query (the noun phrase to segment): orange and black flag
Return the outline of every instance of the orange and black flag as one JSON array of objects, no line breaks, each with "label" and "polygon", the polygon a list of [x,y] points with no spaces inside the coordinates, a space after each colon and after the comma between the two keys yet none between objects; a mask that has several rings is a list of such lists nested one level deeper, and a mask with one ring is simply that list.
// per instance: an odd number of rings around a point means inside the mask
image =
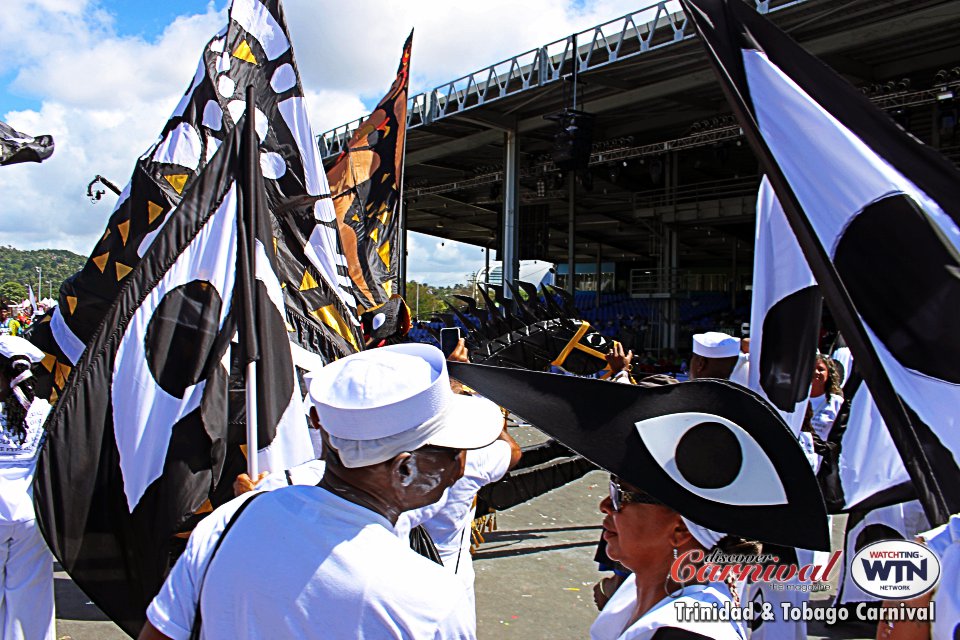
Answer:
[{"label": "orange and black flag", "polygon": [[360,312],[382,305],[395,293],[398,274],[401,193],[402,189],[410,61],[413,31],[406,40],[396,78],[389,91],[373,112],[356,130],[344,150],[327,173],[337,217],[342,248],[347,260],[349,275]]}]

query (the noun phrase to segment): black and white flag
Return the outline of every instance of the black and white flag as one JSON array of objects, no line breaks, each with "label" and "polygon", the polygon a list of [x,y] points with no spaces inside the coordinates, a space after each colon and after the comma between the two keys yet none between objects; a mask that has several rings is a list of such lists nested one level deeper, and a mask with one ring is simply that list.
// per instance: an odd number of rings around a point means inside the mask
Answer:
[{"label": "black and white flag", "polygon": [[932,521],[939,524],[960,507],[960,373],[960,318],[955,310],[960,307],[960,173],[950,162],[906,133],[848,83],[739,0],[682,0],[685,12],[694,23],[723,86],[727,98],[776,193],[826,301],[853,354]]},{"label": "black and white flag", "polygon": [[748,386],[762,395],[777,408],[795,435],[799,435],[807,406],[816,354],[822,299],[815,281],[769,181],[764,176],[758,193],[751,317],[750,361]]},{"label": "black and white flag", "polygon": [[0,121],[0,166],[28,162],[41,162],[51,156],[54,151],[54,142],[52,137],[48,135],[43,135],[35,137],[24,134],[17,131],[4,122]]}]

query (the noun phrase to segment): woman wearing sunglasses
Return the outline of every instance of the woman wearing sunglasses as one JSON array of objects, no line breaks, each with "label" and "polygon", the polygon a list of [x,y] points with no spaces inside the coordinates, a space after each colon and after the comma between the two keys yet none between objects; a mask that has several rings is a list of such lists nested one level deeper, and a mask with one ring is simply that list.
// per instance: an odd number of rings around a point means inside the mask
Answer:
[{"label": "woman wearing sunglasses", "polygon": [[760,552],[760,544],[731,536],[725,536],[696,525],[648,494],[611,475],[610,495],[601,501],[600,510],[604,513],[603,532],[607,555],[633,572],[610,598],[591,628],[591,640],[691,639],[742,640],[748,636],[743,622],[700,620],[694,615],[684,616],[679,612],[708,607],[713,611],[739,607],[739,589],[734,582],[679,582],[670,577],[674,561],[693,550],[708,552],[715,547],[726,553],[754,556]]}]

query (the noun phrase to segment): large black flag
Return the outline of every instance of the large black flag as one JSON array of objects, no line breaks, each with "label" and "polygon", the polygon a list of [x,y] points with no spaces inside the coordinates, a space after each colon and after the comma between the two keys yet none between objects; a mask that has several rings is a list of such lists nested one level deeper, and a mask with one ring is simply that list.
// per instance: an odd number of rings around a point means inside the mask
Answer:
[{"label": "large black flag", "polygon": [[71,277],[61,289],[58,306],[33,332],[31,340],[48,355],[42,363],[49,375],[38,377],[38,394],[55,402],[84,349],[101,324],[128,278],[169,218],[183,214],[178,204],[239,120],[245,108],[244,89],[253,84],[258,97],[256,121],[267,200],[275,217],[274,240],[290,332],[294,343],[329,360],[359,350],[359,334],[347,263],[339,244],[336,217],[318,148],[308,118],[299,74],[279,0],[237,0],[231,4],[227,26],[204,47],[195,76],[155,142],[140,158],[105,228],[82,270]]},{"label": "large black flag", "polygon": [[960,438],[960,367],[960,315],[960,172],[940,154],[908,135],[852,86],[739,0],[681,0],[703,41],[732,108],[772,184],[828,304],[887,425],[931,521],[939,524],[960,508]]},{"label": "large black flag", "polygon": [[26,162],[41,162],[51,156],[54,150],[54,142],[52,136],[44,135],[33,137],[19,132],[0,120],[0,166]]}]

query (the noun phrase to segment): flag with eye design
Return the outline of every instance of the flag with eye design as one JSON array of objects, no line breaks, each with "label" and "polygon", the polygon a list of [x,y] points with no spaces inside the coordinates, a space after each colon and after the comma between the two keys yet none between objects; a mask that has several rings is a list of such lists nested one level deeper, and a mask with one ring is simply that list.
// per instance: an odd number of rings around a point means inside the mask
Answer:
[{"label": "flag with eye design", "polygon": [[279,0],[233,0],[227,26],[206,44],[193,80],[160,133],[158,140],[139,158],[102,235],[82,269],[67,280],[61,288],[58,307],[33,331],[32,341],[47,354],[43,364],[46,375],[38,376],[38,393],[55,403],[71,372],[131,274],[168,221],[182,213],[179,203],[235,126],[244,109],[243,91],[252,83],[258,95],[256,124],[260,139],[260,159],[268,202],[275,215],[273,241],[286,308],[286,326],[293,343],[329,361],[360,349],[359,324],[346,261],[339,241],[336,217],[315,137],[307,117],[301,82]]},{"label": "flag with eye design", "polygon": [[694,522],[714,530],[772,543],[828,550],[829,536],[825,507],[815,477],[799,444],[778,413],[757,394],[728,381],[704,380],[649,388],[553,374],[450,362],[450,376],[526,420],[593,463],[639,487]]},{"label": "flag with eye design", "polygon": [[[336,248],[336,222],[309,124],[279,1],[233,0],[228,27],[208,44],[193,84],[158,143],[139,161],[135,176],[109,226],[105,240],[108,252],[95,257],[62,292],[78,294],[49,324],[49,335],[80,343],[66,365],[61,394],[48,423],[48,438],[35,483],[38,519],[50,547],[77,584],[123,629],[134,635],[143,623],[145,607],[158,590],[173,555],[173,535],[185,533],[194,518],[232,497],[232,481],[243,468],[241,402],[233,402],[237,347],[230,345],[235,335],[249,336],[239,310],[256,308],[260,360],[258,366],[258,455],[260,470],[282,470],[314,457],[293,365],[292,342],[330,357],[356,349],[350,297],[339,298]],[[262,212],[243,234],[238,212],[245,201]],[[253,123],[246,148],[248,162],[240,163],[240,123]],[[159,213],[149,193],[167,192],[169,209]],[[249,114],[243,93],[252,85],[254,106]],[[254,196],[243,196],[238,184],[259,186]],[[98,276],[113,284],[96,290]],[[242,295],[234,291],[240,281],[249,285]],[[80,327],[90,335],[79,340]]]},{"label": "flag with eye design", "polygon": [[907,133],[849,83],[777,29],[767,19],[738,0],[680,0],[687,16],[692,20],[732,108],[780,202],[832,314],[847,343],[933,524],[944,523],[960,506],[960,366],[960,253],[960,172],[951,162]]}]

